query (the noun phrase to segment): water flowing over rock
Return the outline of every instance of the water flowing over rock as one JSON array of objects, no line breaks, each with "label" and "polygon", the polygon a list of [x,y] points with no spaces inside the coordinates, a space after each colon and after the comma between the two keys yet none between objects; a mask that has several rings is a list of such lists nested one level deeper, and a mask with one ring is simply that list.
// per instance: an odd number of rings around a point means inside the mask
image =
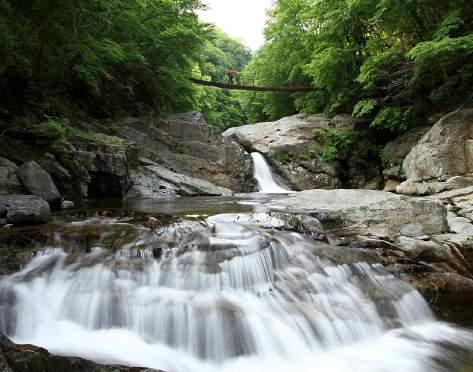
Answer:
[{"label": "water flowing over rock", "polygon": [[[18,343],[33,343],[60,355],[76,356],[110,364],[138,365],[172,371],[285,371],[289,370],[312,371],[315,364],[320,371],[352,371],[354,365],[362,371],[378,371],[381,364],[387,371],[441,371],[460,370],[468,360],[473,339],[473,334],[434,320],[427,304],[411,286],[385,271],[381,265],[364,262],[363,255],[352,256],[342,254],[345,249],[317,242],[287,229],[287,222],[275,215],[254,213],[217,215],[196,221],[183,221],[150,231],[139,229],[130,244],[122,243],[112,250],[106,249],[114,242],[98,239],[102,246],[89,249],[79,248],[67,237],[73,229],[114,226],[133,229],[129,223],[108,219],[97,219],[73,223],[57,233],[55,243],[44,247],[22,271],[0,280],[0,329]],[[17,346],[2,338],[0,356],[11,366],[21,360],[37,360],[49,366],[73,364],[94,371],[96,366],[81,359],[54,357],[44,350],[31,346]]]},{"label": "water flowing over rock", "polygon": [[62,197],[50,175],[38,164],[34,161],[30,161],[25,163],[17,169],[17,173],[19,178],[23,185],[30,193],[39,197],[48,202],[51,207],[60,210]]},{"label": "water flowing over rock", "polygon": [[352,159],[346,167],[342,167],[336,162],[328,162],[323,160],[319,154],[322,146],[314,140],[314,129],[329,130],[351,130],[361,123],[360,121],[348,115],[338,115],[332,119],[320,114],[315,115],[299,114],[294,116],[286,117],[274,122],[265,122],[228,129],[223,135],[235,140],[250,152],[261,152],[271,164],[291,187],[298,190],[317,189],[333,189],[341,186],[343,182],[347,181],[347,187],[364,188],[378,187],[377,182],[372,181],[379,179],[379,173],[376,165],[365,163],[359,165],[359,159]]},{"label": "water flowing over rock", "polygon": [[[459,109],[444,116],[428,131],[411,151],[404,160],[403,167],[407,180],[396,189],[398,193],[413,195],[423,195],[436,193],[446,190],[468,186],[473,184],[473,109]],[[458,176],[462,178],[453,178]]]},{"label": "water flowing over rock", "polygon": [[[285,180],[297,189],[328,188],[335,188],[339,183],[337,176],[337,171],[333,166],[318,159],[305,160],[299,161],[297,157],[305,154],[309,148],[315,144],[312,132],[314,128],[328,128],[330,119],[322,115],[310,115],[299,114],[299,115],[283,118],[275,122],[260,123],[232,128],[224,132],[224,136],[234,139],[250,152],[258,152],[262,154],[275,165]],[[287,157],[287,161],[280,160],[281,155]]]},{"label": "water flowing over rock", "polygon": [[270,167],[264,158],[260,153],[252,153],[254,172],[254,176],[257,182],[259,191],[265,193],[285,193],[290,192],[290,189],[277,182],[273,173]]}]

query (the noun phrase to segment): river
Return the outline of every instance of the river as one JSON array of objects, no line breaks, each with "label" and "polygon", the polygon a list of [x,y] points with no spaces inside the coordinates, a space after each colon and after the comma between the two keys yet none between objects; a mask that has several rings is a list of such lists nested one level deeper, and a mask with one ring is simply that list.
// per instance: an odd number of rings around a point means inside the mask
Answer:
[{"label": "river", "polygon": [[[98,362],[150,367],[168,371],[224,371],[324,371],[462,371],[472,354],[473,334],[468,330],[436,320],[423,297],[409,285],[384,270],[382,266],[361,261],[341,263],[323,255],[325,244],[284,228],[284,221],[266,212],[262,205],[279,196],[263,193],[222,198],[186,198],[165,202],[142,201],[125,206],[130,210],[138,210],[154,215],[150,219],[152,227],[130,221],[127,217],[95,217],[66,222],[56,227],[48,242],[42,246],[22,270],[0,280],[0,330],[18,343],[32,343],[60,355],[84,357]],[[261,191],[288,192],[287,186],[278,184],[267,171],[257,167],[256,176]],[[170,220],[164,223],[158,223],[165,214]]]}]

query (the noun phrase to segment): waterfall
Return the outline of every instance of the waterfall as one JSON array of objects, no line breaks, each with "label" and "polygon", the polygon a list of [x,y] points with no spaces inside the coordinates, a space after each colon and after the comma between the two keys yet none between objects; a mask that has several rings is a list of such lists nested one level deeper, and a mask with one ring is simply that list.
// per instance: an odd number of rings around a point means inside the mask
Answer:
[{"label": "waterfall", "polygon": [[[359,262],[336,264],[318,254],[318,249],[326,246],[296,233],[268,228],[282,223],[270,218],[263,224],[250,215],[218,215],[200,222],[184,221],[159,229],[154,236],[138,230],[134,244],[122,239],[114,251],[98,246],[79,254],[74,240],[64,234],[77,235],[87,224],[72,225],[57,233],[55,243],[38,253],[23,270],[0,281],[0,332],[6,333],[18,343],[33,343],[61,355],[85,357],[100,362],[149,367],[178,372],[283,371],[365,371],[455,371],[455,366],[442,364],[446,356],[451,362],[453,344],[471,348],[473,337],[468,333],[436,321],[420,294],[407,284],[385,271],[382,266]],[[108,227],[106,238],[110,240],[113,229]],[[122,230],[131,226],[121,223]],[[102,246],[107,239],[99,239]]]},{"label": "waterfall", "polygon": [[291,192],[290,189],[277,183],[275,179],[272,171],[269,165],[263,155],[257,152],[253,152],[251,155],[253,160],[254,168],[254,177],[257,181],[259,192],[264,193],[286,193]]}]

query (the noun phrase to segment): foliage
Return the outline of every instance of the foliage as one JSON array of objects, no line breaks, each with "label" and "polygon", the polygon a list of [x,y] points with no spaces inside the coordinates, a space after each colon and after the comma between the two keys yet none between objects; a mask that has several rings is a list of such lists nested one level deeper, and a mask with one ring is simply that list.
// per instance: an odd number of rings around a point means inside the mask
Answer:
[{"label": "foliage", "polygon": [[246,93],[242,98],[242,104],[251,120],[272,119],[298,112],[325,112],[330,115],[349,112],[373,122],[373,128],[398,132],[423,120],[432,111],[446,110],[465,101],[473,84],[473,9],[467,0],[344,0],[320,1],[278,0],[269,13],[270,18],[266,30],[266,43],[247,66],[243,74],[244,79],[264,85],[312,85],[315,92],[300,94],[287,94],[282,98],[277,94],[262,94]]},{"label": "foliage", "polygon": [[291,158],[289,153],[285,152],[280,152],[282,153],[278,153],[272,156],[273,159],[280,163],[284,165],[288,164],[291,162]]},{"label": "foliage", "polygon": [[188,78],[199,55],[200,47],[206,39],[207,26],[201,24],[194,11],[202,7],[200,0],[81,0],[69,1],[47,0],[0,0],[0,82],[9,88],[1,93],[1,102],[15,111],[20,103],[28,103],[32,100],[47,100],[50,95],[65,95],[96,115],[110,115],[123,110],[133,110],[137,101],[162,110],[173,111],[191,109],[196,105],[195,91]]},{"label": "foliage", "polygon": [[352,158],[361,159],[379,158],[379,150],[376,145],[373,144],[366,132],[357,130],[339,129],[326,130],[318,128],[313,130],[313,137],[315,141],[319,143],[322,147],[320,154],[321,158],[326,161],[347,161]]},{"label": "foliage", "polygon": [[[233,39],[218,29],[213,29],[208,35],[209,39],[205,44],[200,57],[199,68],[194,72],[194,76],[203,79],[220,82],[226,81],[228,68],[232,67],[236,72],[235,84],[241,83],[241,72],[250,59],[251,55],[250,50],[238,41]],[[241,125],[247,123],[247,118],[238,98],[239,94],[234,91],[223,90],[210,87],[199,87],[197,91],[198,93],[198,108],[204,115],[208,123],[224,128]]]},{"label": "foliage", "polygon": [[70,121],[68,119],[60,118],[50,118],[45,122],[40,125],[40,131],[46,135],[52,140],[54,141],[67,139],[73,132]]}]

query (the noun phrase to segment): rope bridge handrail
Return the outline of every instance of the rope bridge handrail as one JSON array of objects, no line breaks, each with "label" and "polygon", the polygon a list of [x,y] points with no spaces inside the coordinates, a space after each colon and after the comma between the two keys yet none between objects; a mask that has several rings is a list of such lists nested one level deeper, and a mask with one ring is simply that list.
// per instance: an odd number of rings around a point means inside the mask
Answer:
[{"label": "rope bridge handrail", "polygon": [[309,92],[314,90],[314,87],[294,86],[290,87],[276,86],[263,87],[259,86],[249,86],[233,84],[221,83],[202,80],[191,78],[189,79],[194,83],[200,85],[209,86],[223,89],[244,90],[249,91],[272,92]]}]

